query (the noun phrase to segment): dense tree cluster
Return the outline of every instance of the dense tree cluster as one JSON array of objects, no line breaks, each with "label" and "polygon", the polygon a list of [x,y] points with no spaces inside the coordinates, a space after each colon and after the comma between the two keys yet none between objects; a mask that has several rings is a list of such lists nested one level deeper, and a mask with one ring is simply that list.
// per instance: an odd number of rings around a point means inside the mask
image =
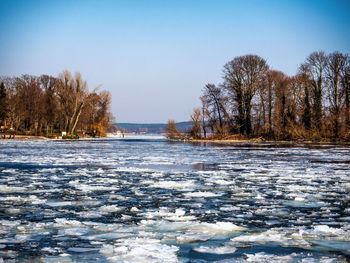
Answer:
[{"label": "dense tree cluster", "polygon": [[[290,77],[279,71],[271,70],[264,59],[256,55],[247,55],[237,57],[225,64],[223,70],[223,81],[220,85],[208,84],[204,87],[201,99],[202,105],[201,109],[195,109],[191,120],[196,127],[192,132],[192,137],[197,138],[206,135],[208,126],[215,137],[226,137],[233,134],[237,134],[249,137],[261,137],[271,139],[295,140],[350,139],[350,60],[349,55],[336,52],[327,55],[323,51],[311,53],[300,66],[297,75]],[[197,129],[200,124],[202,129]]]},{"label": "dense tree cluster", "polygon": [[2,77],[0,87],[0,127],[13,130],[18,133],[26,134],[51,136],[65,131],[68,136],[76,134],[95,136],[104,136],[107,128],[109,127],[113,117],[110,111],[111,96],[108,91],[97,92],[97,88],[91,92],[88,90],[86,81],[83,80],[80,73],[76,73],[73,77],[69,71],[63,71],[58,77],[54,77],[46,75],[37,76],[23,75],[20,77]]}]

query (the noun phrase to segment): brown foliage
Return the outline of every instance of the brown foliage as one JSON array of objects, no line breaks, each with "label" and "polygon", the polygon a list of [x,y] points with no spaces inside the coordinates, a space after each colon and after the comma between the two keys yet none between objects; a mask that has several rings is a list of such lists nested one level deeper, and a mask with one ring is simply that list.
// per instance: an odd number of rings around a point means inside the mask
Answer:
[{"label": "brown foliage", "polygon": [[[60,134],[62,130],[72,134],[77,132],[82,133],[88,133],[92,126],[96,132],[95,135],[103,136],[112,119],[109,107],[111,100],[109,92],[103,91],[97,94],[95,89],[91,94],[87,88],[87,84],[82,78],[80,73],[76,73],[74,77],[66,70],[57,78],[47,75],[43,75],[39,77],[26,75],[19,77],[7,78],[3,78],[6,90],[6,95],[8,106],[8,110],[7,117],[5,121],[7,128],[12,128],[18,133],[49,136],[53,133]],[[88,118],[87,115],[94,115],[94,118]]]},{"label": "brown foliage", "polygon": [[165,128],[166,133],[166,137],[170,139],[183,139],[183,135],[177,130],[177,123],[173,120],[168,120],[168,122]]},{"label": "brown foliage", "polygon": [[201,110],[198,108],[196,108],[193,111],[193,115],[192,113],[190,121],[192,124],[192,128],[190,132],[190,136],[194,139],[200,139],[201,137],[201,121],[202,117]]}]

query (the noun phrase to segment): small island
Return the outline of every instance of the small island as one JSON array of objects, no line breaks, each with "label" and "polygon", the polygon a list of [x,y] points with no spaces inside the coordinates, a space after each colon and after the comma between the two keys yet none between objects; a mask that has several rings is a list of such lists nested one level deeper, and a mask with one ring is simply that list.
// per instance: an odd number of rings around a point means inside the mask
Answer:
[{"label": "small island", "polygon": [[226,63],[223,68],[223,82],[217,85],[208,83],[203,89],[203,93],[201,97],[201,107],[195,108],[190,118],[193,128],[185,134],[178,131],[174,120],[169,120],[166,129],[168,139],[185,139],[193,141],[248,141],[252,142],[268,140],[273,141],[311,141],[315,142],[328,141],[350,141],[350,55],[336,51],[330,54],[320,51],[311,53],[299,67],[298,72],[295,76],[288,76],[280,71],[270,69],[265,59],[255,55],[249,55],[239,56]]}]

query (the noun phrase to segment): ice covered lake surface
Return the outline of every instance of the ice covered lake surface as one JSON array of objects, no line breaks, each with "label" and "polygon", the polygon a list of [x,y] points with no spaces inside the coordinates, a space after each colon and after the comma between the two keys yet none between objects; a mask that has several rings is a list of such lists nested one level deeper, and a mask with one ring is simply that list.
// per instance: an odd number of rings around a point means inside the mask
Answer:
[{"label": "ice covered lake surface", "polygon": [[350,148],[345,146],[325,145],[280,145],[258,144],[216,145],[181,143],[170,143],[159,137],[66,141],[0,141],[0,262],[233,262],[348,262],[350,254]]}]

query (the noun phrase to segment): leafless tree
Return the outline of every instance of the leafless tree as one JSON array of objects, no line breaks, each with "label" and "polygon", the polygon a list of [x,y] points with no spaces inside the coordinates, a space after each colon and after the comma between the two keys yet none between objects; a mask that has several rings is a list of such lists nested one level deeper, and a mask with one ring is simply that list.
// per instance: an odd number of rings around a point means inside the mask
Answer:
[{"label": "leafless tree", "polygon": [[204,97],[208,107],[210,114],[210,120],[209,120],[211,127],[212,131],[216,131],[220,134],[223,132],[224,128],[224,116],[226,111],[225,108],[225,97],[223,91],[220,87],[217,87],[213,84],[208,84],[204,87],[203,92],[203,97]]},{"label": "leafless tree", "polygon": [[202,106],[201,108],[202,124],[203,135],[205,139],[207,136],[207,124],[208,118],[210,114],[209,113],[208,107],[208,103],[205,96],[201,96],[200,98]]},{"label": "leafless tree", "polygon": [[338,138],[340,129],[339,121],[341,110],[342,105],[343,107],[343,98],[346,92],[342,87],[342,80],[348,58],[347,56],[343,54],[338,52],[333,52],[328,57],[328,63],[326,69],[326,75],[328,82],[328,95],[330,106],[330,112],[332,116],[332,122],[333,130],[335,138]]},{"label": "leafless tree", "polygon": [[247,55],[238,57],[225,64],[223,72],[224,74],[224,87],[229,93],[232,99],[235,103],[235,108],[237,109],[236,122],[239,128],[241,134],[246,134],[250,135],[252,131],[251,118],[252,100],[265,74],[269,67],[264,59],[256,55]]},{"label": "leafless tree", "polygon": [[177,139],[182,138],[181,134],[177,129],[177,123],[173,120],[168,120],[168,122],[165,128],[166,133],[166,137],[170,139]]},{"label": "leafless tree", "polygon": [[322,100],[326,77],[327,57],[323,51],[319,51],[311,53],[307,58],[305,62],[301,65],[299,69],[300,73],[307,75],[310,81],[312,91],[313,107],[313,121],[315,128],[320,132],[322,128]]},{"label": "leafless tree", "polygon": [[199,108],[195,108],[193,111],[193,113],[191,116],[190,122],[192,123],[192,128],[190,134],[192,138],[196,139],[200,139],[201,137],[201,124],[202,116],[201,111]]},{"label": "leafless tree", "polygon": [[346,54],[347,60],[346,58],[346,63],[341,73],[342,77],[342,88],[344,96],[344,107],[345,123],[346,133],[347,131],[349,138],[350,136],[350,58],[348,54]]},{"label": "leafless tree", "polygon": [[75,130],[84,106],[88,98],[89,94],[86,81],[83,81],[80,73],[76,73],[74,79],[72,76],[66,69],[60,76],[60,84],[56,90],[58,97],[59,97],[61,106],[62,106],[61,111],[65,120],[65,129],[68,133],[73,134]]},{"label": "leafless tree", "polygon": [[7,95],[4,83],[2,82],[0,82],[0,124],[2,127],[4,123],[8,116],[8,108]]}]

